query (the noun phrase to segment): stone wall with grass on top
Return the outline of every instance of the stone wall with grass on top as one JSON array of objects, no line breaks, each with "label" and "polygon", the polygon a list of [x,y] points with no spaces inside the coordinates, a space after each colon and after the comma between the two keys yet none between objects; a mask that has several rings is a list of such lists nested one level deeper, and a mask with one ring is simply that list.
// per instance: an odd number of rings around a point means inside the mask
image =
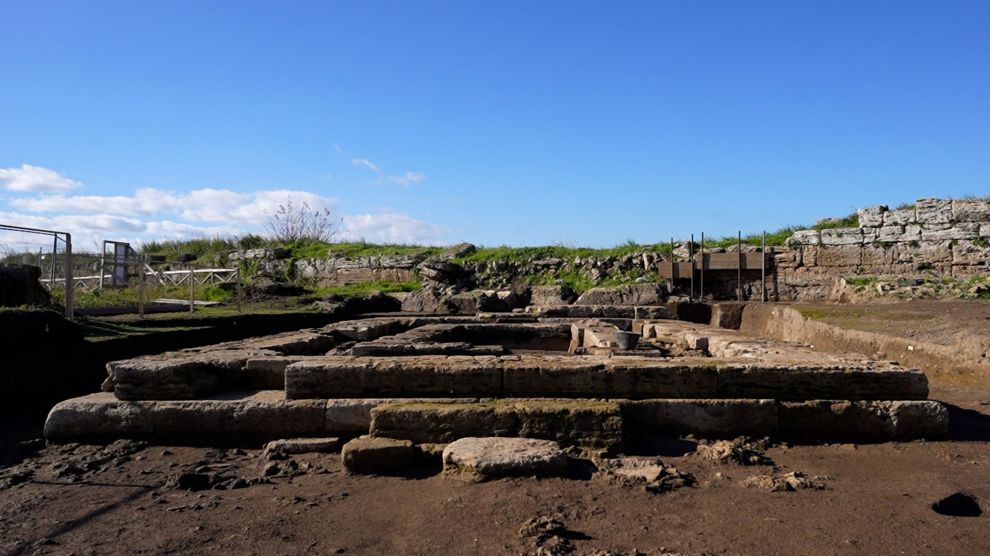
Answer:
[{"label": "stone wall with grass on top", "polygon": [[858,210],[858,226],[796,231],[786,242],[788,248],[777,254],[775,259],[782,296],[796,299],[833,298],[848,278],[860,276],[965,280],[979,279],[990,274],[990,199],[969,198],[956,200],[924,198],[914,204],[891,209],[883,205]]}]

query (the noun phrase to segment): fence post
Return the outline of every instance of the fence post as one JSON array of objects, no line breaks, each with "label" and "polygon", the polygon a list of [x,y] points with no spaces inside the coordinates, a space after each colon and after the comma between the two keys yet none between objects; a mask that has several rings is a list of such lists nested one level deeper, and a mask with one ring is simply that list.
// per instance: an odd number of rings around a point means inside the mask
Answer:
[{"label": "fence post", "polygon": [[195,281],[193,267],[191,263],[189,266],[188,280],[189,282],[189,312],[194,314],[195,310],[194,300],[195,288]]},{"label": "fence post", "polygon": [[[73,262],[71,234],[65,233],[65,277],[66,285],[65,304],[66,318],[70,320],[74,318],[74,287]],[[55,258],[53,253],[53,264]]]},{"label": "fence post", "polygon": [[144,317],[145,295],[145,263],[146,255],[143,254],[138,256],[138,308],[139,316],[142,320]]}]

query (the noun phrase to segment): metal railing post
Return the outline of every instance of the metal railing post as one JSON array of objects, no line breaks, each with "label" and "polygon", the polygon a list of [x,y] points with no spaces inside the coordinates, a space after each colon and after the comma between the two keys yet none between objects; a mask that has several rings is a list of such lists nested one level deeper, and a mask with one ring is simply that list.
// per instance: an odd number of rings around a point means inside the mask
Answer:
[{"label": "metal railing post", "polygon": [[66,318],[70,320],[74,318],[74,291],[73,260],[71,234],[65,233],[65,279],[66,283],[65,304]]},{"label": "metal railing post", "polygon": [[195,284],[194,273],[192,265],[190,263],[188,276],[189,284],[189,312],[194,314],[195,310],[194,300],[195,288]]}]

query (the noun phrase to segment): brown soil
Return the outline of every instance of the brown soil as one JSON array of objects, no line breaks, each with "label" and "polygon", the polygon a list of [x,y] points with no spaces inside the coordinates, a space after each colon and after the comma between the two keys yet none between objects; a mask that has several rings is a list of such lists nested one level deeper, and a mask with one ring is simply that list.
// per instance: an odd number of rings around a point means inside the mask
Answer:
[{"label": "brown soil", "polygon": [[[3,419],[0,432],[0,553],[25,554],[219,553],[224,554],[340,553],[353,554],[492,554],[561,553],[572,548],[576,554],[634,553],[661,554],[990,554],[990,393],[938,382],[930,397],[952,404],[952,438],[944,441],[865,445],[771,446],[764,453],[778,466],[777,475],[798,471],[827,488],[776,492],[759,487],[774,481],[745,479],[773,473],[773,467],[720,463],[694,454],[692,442],[679,442],[647,449],[678,470],[693,474],[698,484],[657,494],[635,483],[589,478],[587,468],[577,465],[568,479],[506,479],[480,484],[466,483],[424,468],[411,477],[353,476],[344,472],[338,454],[297,456],[278,463],[283,470],[299,470],[265,479],[265,461],[259,452],[178,447],[144,447],[123,442],[108,446],[43,446],[36,441],[43,414]],[[988,307],[918,307],[918,320],[896,320],[897,334],[941,334],[946,339],[977,324]],[[238,489],[187,491],[169,485],[169,480],[198,469],[231,481],[239,478],[255,483]],[[979,517],[951,517],[933,512],[932,503],[960,490],[975,496],[985,513]],[[933,328],[931,320],[958,325]],[[871,319],[869,310],[852,322]],[[897,311],[914,310],[899,303]]]}]

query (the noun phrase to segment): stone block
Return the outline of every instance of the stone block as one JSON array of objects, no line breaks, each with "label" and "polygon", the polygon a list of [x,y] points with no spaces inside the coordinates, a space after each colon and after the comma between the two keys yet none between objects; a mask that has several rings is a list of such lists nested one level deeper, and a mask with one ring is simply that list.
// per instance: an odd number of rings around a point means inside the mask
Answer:
[{"label": "stone block", "polygon": [[358,437],[345,444],[341,451],[343,464],[350,472],[365,474],[386,474],[403,471],[417,464],[417,451],[411,441],[377,437]]},{"label": "stone block", "polygon": [[923,227],[921,232],[923,241],[941,241],[954,240],[973,239],[980,236],[980,224],[972,222],[960,222],[944,229],[930,229],[927,227]]},{"label": "stone block", "polygon": [[830,246],[861,245],[864,241],[864,237],[862,229],[858,228],[833,228],[821,230],[821,245]]},{"label": "stone block", "polygon": [[990,245],[984,241],[960,240],[952,248],[952,261],[954,265],[985,265],[990,263]]},{"label": "stone block", "polygon": [[444,469],[446,474],[474,480],[485,480],[510,476],[535,476],[544,477],[565,475],[568,468],[568,460],[566,455],[555,442],[525,438],[462,438],[448,445],[443,452]]},{"label": "stone block", "polygon": [[908,208],[906,209],[898,209],[885,212],[883,216],[884,220],[884,225],[899,225],[903,226],[913,224],[917,222],[916,208]]},{"label": "stone block", "polygon": [[952,254],[952,249],[951,242],[947,241],[940,241],[938,242],[921,242],[917,244],[899,244],[897,247],[897,262],[903,264],[914,265],[915,267],[919,264],[926,263],[931,264],[951,262]]},{"label": "stone block", "polygon": [[859,209],[857,212],[860,227],[880,227],[883,223],[884,214],[890,209],[885,205],[876,206]]},{"label": "stone block", "polygon": [[314,438],[303,438],[281,439],[272,441],[267,444],[263,451],[264,457],[269,458],[273,458],[279,456],[285,456],[308,453],[334,453],[340,450],[340,439],[335,437],[318,437]]},{"label": "stone block", "polygon": [[874,269],[887,267],[897,263],[898,257],[898,247],[896,244],[888,245],[881,245],[871,244],[863,247],[861,251],[861,265],[867,269]]},{"label": "stone block", "polygon": [[860,266],[862,263],[862,244],[832,245],[818,249],[816,260],[817,266],[826,267],[845,267]]},{"label": "stone block", "polygon": [[922,239],[921,232],[921,227],[917,225],[887,225],[878,229],[877,236],[877,240],[883,242],[902,242],[919,241]]},{"label": "stone block", "polygon": [[407,439],[417,443],[448,443],[464,437],[479,436],[514,436],[552,440],[567,445],[608,448],[621,444],[623,427],[622,414],[617,403],[597,400],[544,399],[513,400],[506,399],[492,402],[458,403],[441,403],[425,401],[410,403],[397,402],[379,405],[372,412],[371,435]]},{"label": "stone block", "polygon": [[492,356],[416,356],[382,357],[327,356],[289,365],[286,370],[286,394],[291,399],[318,398],[402,397],[407,396],[492,396],[500,394],[502,376],[500,359]]},{"label": "stone block", "polygon": [[952,200],[952,206],[953,220],[957,222],[986,222],[990,221],[990,200],[986,199],[963,199],[961,200]]},{"label": "stone block", "polygon": [[184,351],[111,362],[106,365],[116,396],[122,400],[175,400],[205,398],[222,391],[252,388],[242,371],[249,359],[262,358],[280,355],[275,351],[259,349],[227,349],[206,352]]},{"label": "stone block", "polygon": [[948,433],[948,413],[945,407],[938,402],[926,400],[912,401],[854,401],[815,400],[800,403],[784,402],[780,404],[779,417],[779,435],[813,441],[865,441],[902,440],[943,437]]},{"label": "stone block", "polygon": [[847,400],[920,400],[928,397],[928,382],[923,372],[914,369],[861,367],[829,368],[817,367],[754,365],[741,366],[723,365],[718,370],[718,398],[771,398],[781,400],[803,400],[824,399]]},{"label": "stone block", "polygon": [[818,246],[821,242],[821,233],[816,230],[797,230],[786,241],[787,245],[802,246]]},{"label": "stone block", "polygon": [[694,434],[709,438],[734,438],[738,436],[767,436],[773,434],[777,426],[777,403],[773,400],[759,399],[650,399],[648,400],[626,401],[621,402],[623,418],[627,431],[634,435],[651,435],[655,434],[674,435]]},{"label": "stone block", "polygon": [[917,222],[923,225],[930,224],[942,224],[951,222],[953,217],[951,201],[932,198],[918,199],[916,205],[916,216]]},{"label": "stone block", "polygon": [[324,400],[287,400],[281,391],[263,391],[197,400],[176,400],[122,401],[108,393],[93,394],[60,402],[51,410],[45,424],[45,436],[54,441],[110,440],[124,438],[174,442],[182,444],[215,445],[264,442],[281,438],[325,435]]}]

